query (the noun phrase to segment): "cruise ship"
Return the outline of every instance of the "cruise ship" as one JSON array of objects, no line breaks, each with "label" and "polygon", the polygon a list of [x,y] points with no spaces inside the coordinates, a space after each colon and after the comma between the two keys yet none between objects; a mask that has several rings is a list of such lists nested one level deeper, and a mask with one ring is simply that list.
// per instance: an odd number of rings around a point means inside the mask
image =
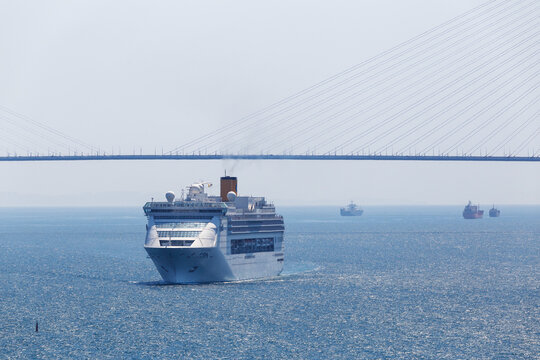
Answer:
[{"label": "cruise ship", "polygon": [[239,196],[237,190],[237,177],[224,176],[220,180],[220,196],[209,196],[205,190],[212,185],[206,182],[194,183],[188,187],[186,196],[177,201],[175,195],[172,191],[166,192],[166,201],[160,202],[151,201],[145,204],[143,208],[148,220],[146,239],[144,247],[165,282],[178,284],[201,283],[253,279],[277,276],[282,272],[284,260],[284,224],[283,217],[277,214],[274,205],[266,201],[264,197]]}]

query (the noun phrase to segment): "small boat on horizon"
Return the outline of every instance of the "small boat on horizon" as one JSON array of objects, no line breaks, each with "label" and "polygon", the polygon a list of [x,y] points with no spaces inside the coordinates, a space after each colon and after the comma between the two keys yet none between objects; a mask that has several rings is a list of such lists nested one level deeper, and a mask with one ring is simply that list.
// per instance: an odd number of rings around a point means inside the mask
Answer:
[{"label": "small boat on horizon", "polygon": [[499,217],[500,215],[500,210],[495,208],[494,204],[493,206],[489,211],[489,217]]},{"label": "small boat on horizon", "polygon": [[359,208],[352,200],[349,205],[340,209],[340,215],[343,216],[361,216],[363,213],[363,209]]}]

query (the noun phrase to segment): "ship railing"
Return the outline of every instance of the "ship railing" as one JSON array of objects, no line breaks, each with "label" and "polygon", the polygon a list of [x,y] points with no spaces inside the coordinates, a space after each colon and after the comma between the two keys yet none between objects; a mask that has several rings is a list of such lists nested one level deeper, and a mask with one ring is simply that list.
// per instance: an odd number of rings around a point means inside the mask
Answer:
[{"label": "ship railing", "polygon": [[242,221],[246,220],[249,221],[253,221],[269,219],[269,220],[278,219],[283,220],[283,216],[280,215],[266,216],[267,214],[262,215],[256,214],[258,215],[244,216],[240,215],[232,214],[228,213],[227,216],[232,216],[231,221]]},{"label": "ship railing", "polygon": [[223,203],[207,202],[177,202],[173,203],[163,202],[147,202],[143,208],[145,209],[168,208],[209,208],[222,209],[227,207]]}]

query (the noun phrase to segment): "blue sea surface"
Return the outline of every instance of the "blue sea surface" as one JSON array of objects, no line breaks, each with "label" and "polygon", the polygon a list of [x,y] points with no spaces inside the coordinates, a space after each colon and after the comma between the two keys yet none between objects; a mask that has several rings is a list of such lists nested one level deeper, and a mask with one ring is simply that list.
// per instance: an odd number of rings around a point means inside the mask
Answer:
[{"label": "blue sea surface", "polygon": [[[252,281],[195,285],[165,285],[143,249],[146,221],[141,208],[0,208],[0,358],[49,359],[67,358],[106,359],[388,359],[540,359],[540,207],[501,206],[501,217],[465,221],[461,216],[461,207],[366,207],[362,217],[339,217],[339,209],[326,207],[278,208],[286,223],[285,274],[276,278]],[[39,324],[39,333],[34,330],[36,320]]]}]

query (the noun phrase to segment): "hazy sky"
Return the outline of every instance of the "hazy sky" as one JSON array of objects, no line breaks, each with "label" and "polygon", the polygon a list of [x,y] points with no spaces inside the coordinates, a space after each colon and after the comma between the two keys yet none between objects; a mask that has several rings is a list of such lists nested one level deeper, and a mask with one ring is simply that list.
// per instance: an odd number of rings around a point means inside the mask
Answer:
[{"label": "hazy sky", "polygon": [[[443,0],[274,1],[268,2],[246,1],[9,1],[0,1],[0,104],[103,149],[128,152],[141,148],[147,152],[169,150],[207,131],[242,117],[360,62],[482,3],[475,0]],[[161,198],[167,190],[178,191],[190,182],[203,179],[217,183],[224,170],[239,177],[239,193],[266,196],[278,205],[344,204],[352,199],[361,204],[463,204],[470,200],[484,204],[540,204],[540,165],[532,163],[458,163],[238,161],[141,162],[0,163],[0,206],[141,205],[151,197]]]}]

